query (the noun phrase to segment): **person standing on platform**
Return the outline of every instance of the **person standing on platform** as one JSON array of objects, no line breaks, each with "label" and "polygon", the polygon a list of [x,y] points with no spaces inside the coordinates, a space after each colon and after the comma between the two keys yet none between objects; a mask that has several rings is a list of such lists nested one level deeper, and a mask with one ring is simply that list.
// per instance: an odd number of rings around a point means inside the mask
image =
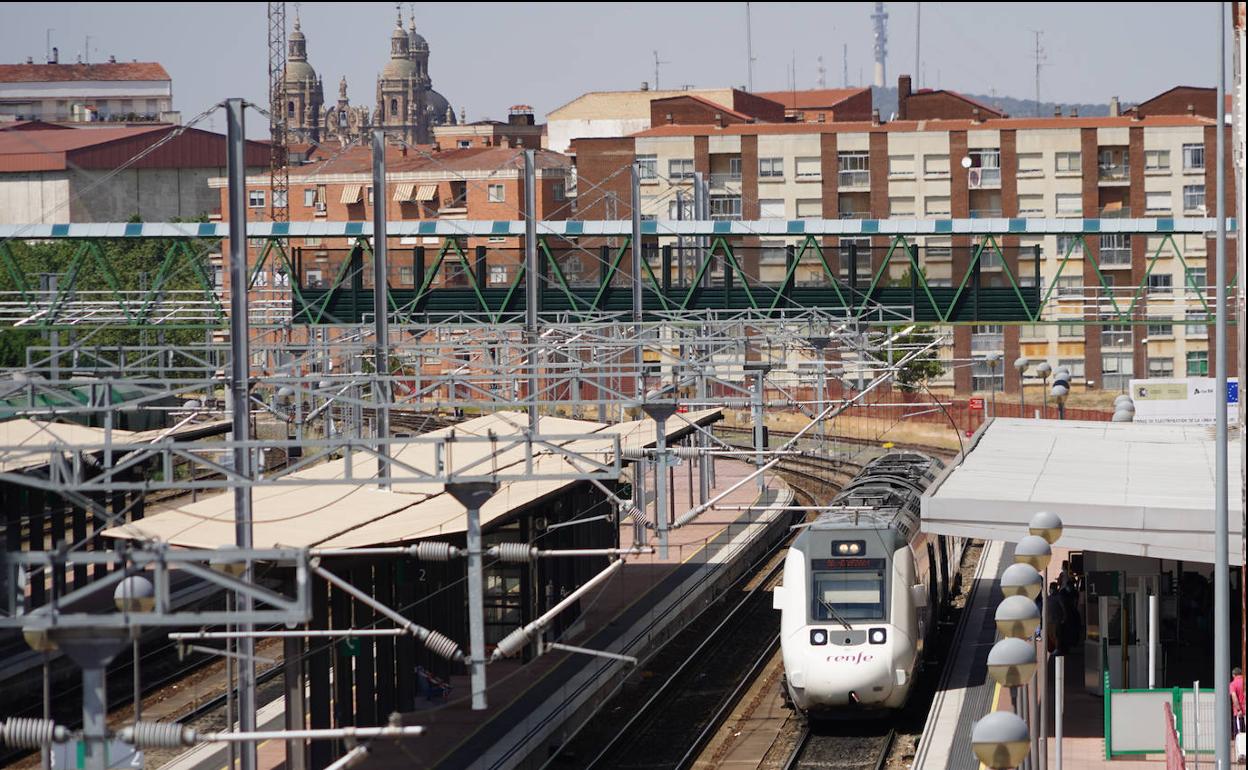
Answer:
[{"label": "person standing on platform", "polygon": [[1046,650],[1050,655],[1063,654],[1063,628],[1065,620],[1065,611],[1063,603],[1058,591],[1058,582],[1050,582],[1047,600],[1044,605],[1044,613],[1043,624]]},{"label": "person standing on platform", "polygon": [[1229,687],[1233,719],[1232,732],[1233,736],[1245,731],[1245,686],[1243,672],[1240,667],[1234,667],[1233,672],[1233,677]]}]

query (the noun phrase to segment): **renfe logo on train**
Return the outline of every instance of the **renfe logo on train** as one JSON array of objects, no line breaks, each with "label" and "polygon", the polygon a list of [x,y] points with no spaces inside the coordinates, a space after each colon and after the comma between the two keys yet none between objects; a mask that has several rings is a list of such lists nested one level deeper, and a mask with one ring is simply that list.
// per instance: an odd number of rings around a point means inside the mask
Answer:
[{"label": "renfe logo on train", "polygon": [[828,663],[844,663],[859,664],[873,661],[876,657],[871,654],[863,652],[859,652],[854,654],[829,655],[826,659]]}]

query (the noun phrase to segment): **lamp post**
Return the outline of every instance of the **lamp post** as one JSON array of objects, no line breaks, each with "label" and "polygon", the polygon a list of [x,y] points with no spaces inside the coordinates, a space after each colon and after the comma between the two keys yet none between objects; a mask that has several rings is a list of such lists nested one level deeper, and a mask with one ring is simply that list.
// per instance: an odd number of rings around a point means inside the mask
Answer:
[{"label": "lamp post", "polygon": [[[1020,592],[1005,597],[1000,603],[995,611],[994,620],[999,633],[1004,637],[1015,639],[1030,647],[1033,660],[1035,655],[1032,639],[1041,621],[1040,611],[1033,599],[1028,596],[1029,589],[1024,586],[1019,588]],[[1028,734],[1035,737],[1035,686],[1027,686],[1028,696],[1023,700],[1027,702],[1028,719],[1033,725],[1029,731],[1024,724],[1024,737]],[[1016,691],[1012,691],[1012,700],[1016,710],[1020,708],[1021,702]],[[1000,767],[1014,767],[1027,753],[1025,746],[1023,752],[1014,760],[1014,764],[1002,765]],[[1030,755],[1034,758],[1038,755],[1033,749]],[[1035,581],[1022,580],[1024,584]]]},{"label": "lamp post", "polygon": [[1028,753],[1029,745],[1027,725],[1015,714],[1005,711],[995,711],[985,716],[975,723],[972,733],[972,748],[976,756],[985,766],[994,770],[1006,770],[1017,767]]},{"label": "lamp post", "polygon": [[[123,613],[151,611],[155,605],[155,596],[154,587],[150,580],[141,575],[132,575],[119,582],[114,591],[114,602],[117,609]],[[131,626],[133,670],[132,676],[134,720],[137,724],[141,718],[140,639],[140,629],[136,626]]]},{"label": "lamp post", "polygon": [[1055,399],[1058,408],[1059,420],[1064,420],[1064,403],[1070,391],[1070,380],[1071,376],[1069,370],[1064,367],[1059,367],[1054,373],[1054,383],[1050,393]]},{"label": "lamp post", "polygon": [[1042,361],[1036,368],[1037,373],[1041,375],[1042,379],[1042,390],[1043,406],[1041,416],[1047,420],[1048,381],[1048,377],[1052,370],[1051,365],[1046,361]]},{"label": "lamp post", "polygon": [[1030,361],[1024,357],[1019,357],[1014,362],[1014,366],[1018,372],[1019,376],[1020,408],[1020,419],[1025,416],[1025,373]]},{"label": "lamp post", "polygon": [[[1029,542],[1022,559],[1038,570],[1044,569],[1044,595],[1042,613],[1042,623],[1047,653],[1048,621],[1048,591],[1047,566],[1051,558],[1051,546],[1060,539],[1063,529],[1063,522],[1057,514],[1047,511],[1041,511],[1033,515],[1029,523],[1029,536],[1023,540]],[[1059,639],[1055,656],[1055,701],[1054,705],[1055,725],[1056,765],[1058,770],[1062,769],[1062,753],[1064,690],[1064,662]],[[1041,726],[1040,733],[1042,766],[1047,768],[1047,757],[1048,711],[1047,706],[1041,713]],[[1040,669],[1041,673],[1040,679],[1042,691],[1047,693],[1047,655],[1045,655]],[[1018,548],[1024,547],[1021,540]],[[1016,559],[1020,558],[1016,548]]]},{"label": "lamp post", "polygon": [[990,353],[984,358],[990,372],[990,395],[992,416],[995,420],[995,401],[996,385],[995,372],[997,367],[1000,363],[1002,358],[1001,353]]},{"label": "lamp post", "polygon": [[1114,402],[1114,411],[1110,421],[1114,422],[1132,422],[1134,419],[1135,409],[1133,401],[1130,396],[1124,394],[1117,397]]}]

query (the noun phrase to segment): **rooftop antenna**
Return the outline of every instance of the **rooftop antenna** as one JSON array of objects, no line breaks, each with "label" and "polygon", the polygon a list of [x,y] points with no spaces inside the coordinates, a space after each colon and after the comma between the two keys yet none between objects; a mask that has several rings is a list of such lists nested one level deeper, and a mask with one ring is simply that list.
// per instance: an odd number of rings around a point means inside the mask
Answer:
[{"label": "rooftop antenna", "polygon": [[46,44],[45,45],[45,61],[50,63],[52,59],[51,44],[51,35],[55,28],[47,28],[45,35]]},{"label": "rooftop antenna", "polygon": [[85,36],[84,49],[84,63],[89,64],[90,62],[90,43],[91,37],[89,34]]},{"label": "rooftop antenna", "polygon": [[875,2],[875,12],[870,16],[874,27],[874,86],[883,88],[886,82],[887,32],[887,24],[888,14],[885,10],[883,2]]},{"label": "rooftop antenna", "polygon": [[849,88],[848,50],[848,46],[846,42],[843,46],[842,56],[843,60],[842,64],[843,66],[843,88]]},{"label": "rooftop antenna", "polygon": [[1040,94],[1041,69],[1047,58],[1044,50],[1041,44],[1041,39],[1043,32],[1039,30],[1032,30],[1035,37],[1035,45],[1033,54],[1035,71],[1035,114],[1037,117],[1041,115]]},{"label": "rooftop antenna", "polygon": [[817,82],[820,89],[826,88],[826,69],[822,55],[817,57]]},{"label": "rooftop antenna", "polygon": [[659,51],[655,50],[653,51],[655,71],[654,86],[656,91],[660,90],[660,65],[671,62],[667,60],[660,60]]},{"label": "rooftop antenna", "polygon": [[746,34],[747,56],[747,90],[753,92],[753,67],[755,60],[752,50],[752,28],[750,8],[750,2],[745,2],[746,14]]}]

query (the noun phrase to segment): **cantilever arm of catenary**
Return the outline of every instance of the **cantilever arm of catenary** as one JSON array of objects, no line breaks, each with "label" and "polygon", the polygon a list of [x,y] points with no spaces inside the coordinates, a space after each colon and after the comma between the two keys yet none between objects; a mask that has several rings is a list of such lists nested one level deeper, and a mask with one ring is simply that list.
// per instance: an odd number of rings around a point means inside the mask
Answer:
[{"label": "cantilever arm of catenary", "polygon": [[[940,340],[936,340],[909,353],[898,361],[896,365],[849,400],[842,403],[831,404],[805,426],[795,433],[787,442],[777,449],[777,453],[785,452],[813,427],[823,420],[833,418],[853,405],[881,384],[892,379],[897,369],[913,358],[935,346]],[[692,522],[738,488],[766,472],[780,462],[781,457],[776,457],[735,483],[723,492],[691,509],[672,523],[668,530],[682,527]]]},{"label": "cantilever arm of catenary", "polygon": [[534,635],[542,630],[561,612],[579,599],[583,595],[605,581],[621,568],[625,562],[623,558],[618,558],[592,578],[574,591],[541,616],[528,624],[513,631],[498,643],[489,662],[494,662],[518,653]]}]

